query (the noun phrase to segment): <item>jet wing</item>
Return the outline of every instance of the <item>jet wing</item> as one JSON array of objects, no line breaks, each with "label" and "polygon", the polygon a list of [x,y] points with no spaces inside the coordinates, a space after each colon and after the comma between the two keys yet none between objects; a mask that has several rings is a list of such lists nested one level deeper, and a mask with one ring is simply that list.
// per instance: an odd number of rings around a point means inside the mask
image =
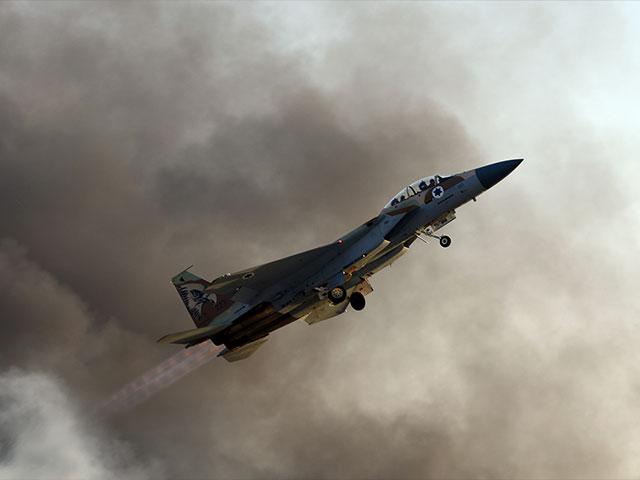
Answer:
[{"label": "jet wing", "polygon": [[[229,327],[235,321],[247,313],[246,318],[237,324],[243,332],[246,325],[259,322],[278,320],[268,316],[277,312],[261,312],[254,310],[261,302],[269,306],[270,292],[277,296],[280,292],[303,285],[306,280],[320,272],[339,256],[346,252],[368,235],[372,228],[379,224],[381,217],[375,217],[335,242],[277,260],[229,274],[223,275],[210,282],[187,271],[180,272],[172,278],[172,282],[180,295],[195,324],[198,328],[166,335],[159,342],[194,345],[210,338]],[[351,272],[361,268],[365,256],[385,248],[389,242],[383,240],[381,244],[355,260],[350,257],[352,264],[343,266],[350,278]],[[318,317],[324,317],[335,312],[317,312]]]},{"label": "jet wing", "polygon": [[301,280],[320,270],[325,265],[366,235],[372,226],[376,225],[379,219],[374,218],[346,235],[341,239],[335,242],[290,256],[264,264],[233,273],[224,275],[216,279],[207,287],[207,291],[224,294],[238,290],[242,287],[246,287],[247,291],[259,292],[287,278],[293,282]]},{"label": "jet wing", "polygon": [[266,289],[279,284],[283,286],[303,281],[307,276],[318,271],[337,256],[345,247],[343,242],[336,242],[231,274],[227,274],[209,282],[187,271],[177,274],[172,280],[193,320],[198,328],[166,335],[159,340],[160,342],[193,345],[206,340],[229,325],[237,317],[250,310],[255,304],[257,296]]},{"label": "jet wing", "polygon": [[307,273],[315,268],[320,269],[326,262],[330,261],[340,253],[340,246],[336,244],[330,244],[291,256],[222,276],[217,278],[207,287],[207,291],[212,291],[218,293],[225,293],[238,290],[243,287],[255,292],[259,292],[303,270]]}]

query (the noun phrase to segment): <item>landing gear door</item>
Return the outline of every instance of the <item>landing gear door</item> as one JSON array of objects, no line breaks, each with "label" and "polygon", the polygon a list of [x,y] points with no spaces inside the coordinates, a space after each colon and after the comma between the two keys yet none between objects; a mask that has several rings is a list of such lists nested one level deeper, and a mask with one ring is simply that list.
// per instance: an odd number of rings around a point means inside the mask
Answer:
[{"label": "landing gear door", "polygon": [[366,278],[362,278],[362,281],[357,284],[354,288],[353,291],[362,293],[362,295],[367,295],[373,292],[373,288]]},{"label": "landing gear door", "polygon": [[439,217],[427,227],[426,231],[427,230],[432,233],[438,230],[446,225],[452,221],[456,218],[455,212],[456,211],[452,210]]}]

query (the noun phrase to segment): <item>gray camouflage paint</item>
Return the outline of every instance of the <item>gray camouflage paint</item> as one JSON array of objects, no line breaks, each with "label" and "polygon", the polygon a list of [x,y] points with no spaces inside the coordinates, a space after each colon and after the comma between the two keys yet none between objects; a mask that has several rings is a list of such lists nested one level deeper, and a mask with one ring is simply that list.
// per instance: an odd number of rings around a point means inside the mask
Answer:
[{"label": "gray camouflage paint", "polygon": [[[366,295],[372,291],[368,278],[404,255],[420,231],[430,227],[433,232],[445,222],[439,222],[445,215],[448,221],[453,220],[455,210],[497,183],[519,165],[522,160],[508,160],[440,179],[433,184],[391,206],[383,208],[379,215],[331,244],[278,261],[232,274],[226,274],[209,283],[188,272],[179,273],[172,280],[193,320],[200,329],[162,336],[160,342],[184,344],[191,346],[210,339],[217,345],[225,344],[226,348],[220,355],[229,361],[244,359],[262,345],[270,333],[300,318],[306,319],[309,324],[334,317],[345,312],[349,304],[349,297],[354,291]],[[334,305],[327,297],[327,291],[337,287],[344,287],[348,294],[344,301]]]},{"label": "gray camouflage paint", "polygon": [[[640,81],[635,64],[640,37],[638,6],[632,3],[270,3],[248,3],[2,2],[0,9],[0,159],[2,310],[3,419],[0,476],[34,479],[45,471],[55,478],[497,478],[635,478],[640,470],[638,321],[638,126],[640,112],[631,100]],[[161,333],[192,326],[167,277],[197,259],[199,272],[230,272],[325,243],[376,213],[379,202],[425,172],[453,172],[519,153],[527,154],[522,170],[476,203],[459,210],[451,250],[416,245],[409,256],[375,277],[376,292],[363,312],[308,328],[300,321],[278,332],[258,355],[239,363],[212,362],[130,412],[97,423],[84,415],[96,401],[166,358],[174,347],[154,343]],[[70,407],[67,417],[45,385],[54,385]],[[7,379],[22,379],[24,397]]]}]

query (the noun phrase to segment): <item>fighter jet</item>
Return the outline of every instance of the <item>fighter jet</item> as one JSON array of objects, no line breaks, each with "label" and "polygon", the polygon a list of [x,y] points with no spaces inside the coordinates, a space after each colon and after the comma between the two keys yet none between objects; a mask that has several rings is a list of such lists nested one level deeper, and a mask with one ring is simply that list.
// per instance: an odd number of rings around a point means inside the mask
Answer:
[{"label": "fighter jet", "polygon": [[495,163],[453,175],[435,175],[422,178],[408,185],[390,199],[378,215],[327,245],[234,273],[228,273],[208,281],[188,271],[191,267],[175,275],[171,280],[197,328],[163,336],[158,342],[181,344],[189,347],[205,341],[225,346],[219,355],[231,362],[247,358],[266,342],[270,333],[299,319],[312,324],[340,315],[350,307],[357,312],[365,308],[365,296],[373,291],[369,278],[407,253],[414,241],[435,237],[444,248],[451,246],[451,237],[435,233],[456,218],[456,209],[492,187],[508,175],[521,163],[523,159],[512,159]]}]

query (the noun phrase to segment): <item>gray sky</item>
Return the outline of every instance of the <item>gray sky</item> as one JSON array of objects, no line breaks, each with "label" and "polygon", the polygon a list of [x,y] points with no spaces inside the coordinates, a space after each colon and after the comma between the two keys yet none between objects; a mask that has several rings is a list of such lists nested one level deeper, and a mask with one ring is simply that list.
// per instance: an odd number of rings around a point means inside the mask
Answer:
[{"label": "gray sky", "polygon": [[[0,319],[0,478],[520,478],[636,478],[640,473],[640,374],[637,247],[640,240],[637,139],[640,68],[640,10],[636,4],[562,3],[271,3],[73,3],[0,3]],[[234,364],[215,360],[132,411],[108,419],[90,418],[91,406],[176,350],[154,342],[165,333],[191,328],[191,323],[168,279],[187,264],[208,279],[329,242],[374,215],[406,183],[428,174],[457,172],[503,159],[527,158],[512,176],[463,209],[447,230],[454,243],[450,249],[415,244],[409,255],[375,277],[367,308],[310,327],[298,322],[280,331],[250,359]]]}]

